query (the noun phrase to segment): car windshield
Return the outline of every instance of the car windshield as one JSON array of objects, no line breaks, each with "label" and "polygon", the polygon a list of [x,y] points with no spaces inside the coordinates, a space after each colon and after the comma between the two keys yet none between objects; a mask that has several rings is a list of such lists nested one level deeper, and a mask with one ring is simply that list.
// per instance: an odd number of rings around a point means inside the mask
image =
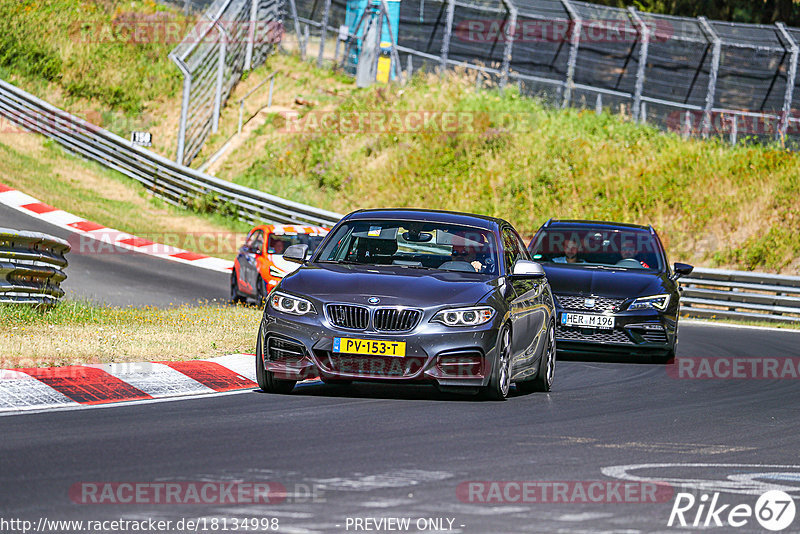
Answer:
[{"label": "car windshield", "polygon": [[417,268],[490,274],[497,274],[497,249],[493,234],[487,230],[470,227],[423,221],[354,220],[341,225],[321,251],[316,261],[332,263],[350,263],[368,265],[391,265]]},{"label": "car windshield", "polygon": [[324,238],[323,236],[300,233],[296,234],[280,235],[272,234],[269,237],[267,249],[267,253],[272,254],[277,254],[282,255],[289,246],[294,245],[303,244],[308,245],[310,253],[314,251]]},{"label": "car windshield", "polygon": [[663,253],[657,239],[647,230],[628,229],[622,230],[610,229],[560,228],[541,229],[529,246],[533,260],[542,263],[569,264],[579,267],[594,268],[636,269],[641,270],[660,271],[664,269]]}]

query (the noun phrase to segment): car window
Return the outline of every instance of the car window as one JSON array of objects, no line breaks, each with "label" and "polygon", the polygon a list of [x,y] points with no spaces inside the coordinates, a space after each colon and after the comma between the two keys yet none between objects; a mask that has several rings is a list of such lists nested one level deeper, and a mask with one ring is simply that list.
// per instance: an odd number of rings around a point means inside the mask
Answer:
[{"label": "car window", "polygon": [[264,237],[262,230],[256,230],[252,237],[252,241],[250,245],[252,251],[259,254],[263,251]]},{"label": "car window", "polygon": [[341,225],[322,250],[315,261],[372,265],[394,265],[406,267],[489,274],[497,274],[497,246],[492,232],[485,229],[425,221],[355,220]]},{"label": "car window", "polygon": [[529,257],[526,250],[522,245],[522,241],[512,229],[507,227],[503,229],[502,235],[503,239],[504,259],[507,273],[511,273],[514,263],[520,259],[527,260]]},{"label": "car window", "polygon": [[269,235],[267,243],[267,253],[272,254],[283,254],[288,247],[294,245],[303,244],[308,245],[310,253],[314,251],[324,238],[324,235],[313,235],[301,233],[295,234],[284,234],[280,235],[274,234]]}]

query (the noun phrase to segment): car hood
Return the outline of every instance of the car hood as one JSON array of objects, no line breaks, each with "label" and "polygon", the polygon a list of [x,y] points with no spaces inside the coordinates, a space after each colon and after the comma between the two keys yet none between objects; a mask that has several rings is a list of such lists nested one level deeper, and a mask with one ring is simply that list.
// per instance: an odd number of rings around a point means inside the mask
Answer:
[{"label": "car hood", "polygon": [[347,302],[367,304],[370,297],[378,297],[381,305],[398,305],[423,307],[452,304],[456,305],[477,303],[488,293],[499,286],[500,280],[477,274],[405,268],[397,266],[375,266],[328,264],[309,264],[283,279],[280,285],[281,290],[326,301]]},{"label": "car hood", "polygon": [[624,270],[609,270],[575,267],[564,267],[551,264],[543,264],[544,268],[553,293],[560,294],[604,296],[615,298],[628,298],[671,292],[668,288],[666,275],[662,273],[647,273]]}]

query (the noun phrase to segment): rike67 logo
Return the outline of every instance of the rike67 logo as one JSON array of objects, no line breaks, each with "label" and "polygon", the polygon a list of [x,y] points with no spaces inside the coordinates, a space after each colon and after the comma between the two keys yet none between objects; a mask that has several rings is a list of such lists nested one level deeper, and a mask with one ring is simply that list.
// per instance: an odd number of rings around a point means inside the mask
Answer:
[{"label": "rike67 logo", "polygon": [[760,495],[754,506],[747,504],[720,504],[720,493],[702,494],[698,497],[691,493],[678,493],[674,502],[667,525],[671,527],[730,527],[739,528],[749,525],[752,529],[754,519],[763,528],[770,531],[782,531],[791,525],[794,520],[796,512],[795,503],[791,496],[781,490],[771,490]]}]

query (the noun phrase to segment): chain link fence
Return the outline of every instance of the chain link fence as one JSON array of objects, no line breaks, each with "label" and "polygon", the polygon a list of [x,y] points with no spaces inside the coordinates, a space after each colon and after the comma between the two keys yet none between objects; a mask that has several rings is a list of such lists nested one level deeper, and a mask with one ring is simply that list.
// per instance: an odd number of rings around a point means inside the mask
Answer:
[{"label": "chain link fence", "polygon": [[176,161],[180,164],[188,165],[200,151],[207,137],[218,129],[220,110],[244,72],[262,64],[282,37],[282,0],[215,0],[200,17],[198,22],[169,55],[182,72],[184,79]]},{"label": "chain link fence", "polygon": [[[800,141],[800,114],[795,113],[800,96],[794,91],[797,69],[800,29],[777,25],[738,24],[647,13],[568,0],[403,0],[400,5],[398,49],[404,71],[431,70],[460,66],[477,71],[499,86],[516,83],[523,94],[540,97],[553,105],[608,109],[686,136],[725,136],[735,143],[741,139]],[[288,26],[297,36],[301,50],[321,61],[345,20],[346,0],[288,0],[287,14],[292,20]],[[320,50],[306,50],[311,38]],[[348,35],[351,41],[360,36]]]}]

